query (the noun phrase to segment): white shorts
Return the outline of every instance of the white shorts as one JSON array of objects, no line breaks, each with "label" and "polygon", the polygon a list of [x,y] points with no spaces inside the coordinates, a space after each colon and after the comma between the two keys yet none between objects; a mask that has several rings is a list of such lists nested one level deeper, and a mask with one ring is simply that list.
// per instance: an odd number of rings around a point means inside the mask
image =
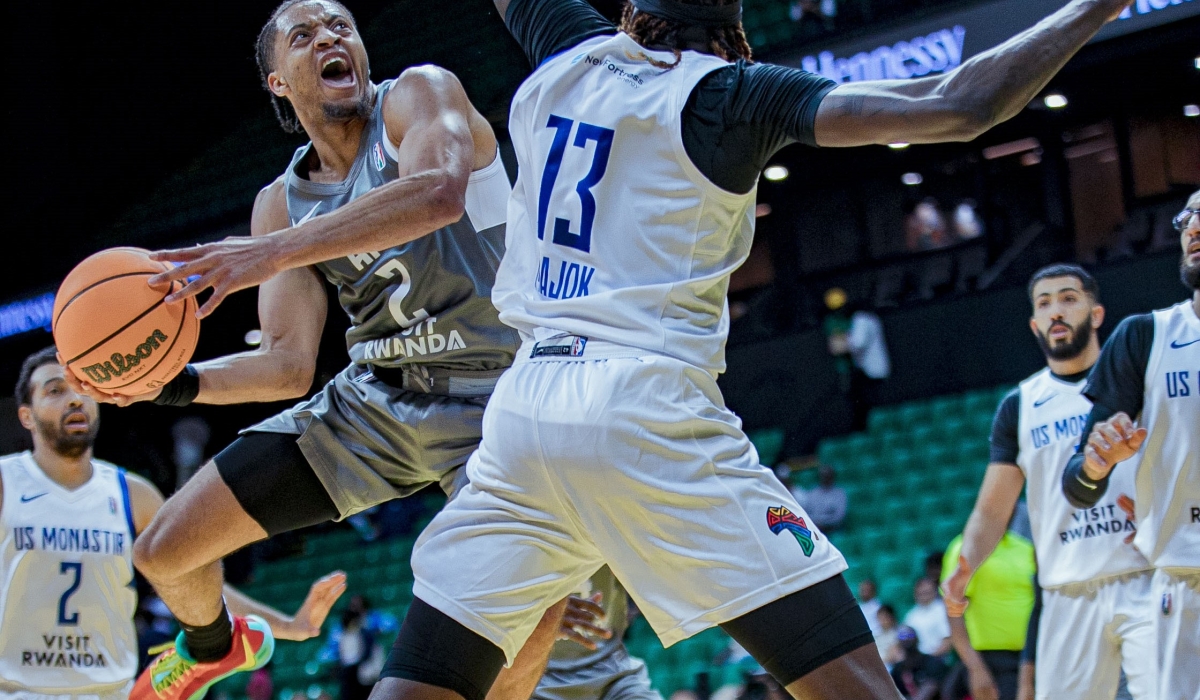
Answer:
[{"label": "white shorts", "polygon": [[1158,646],[1158,667],[1159,699],[1164,700],[1200,700],[1200,570],[1169,570],[1157,569],[1153,576],[1151,602]]},{"label": "white shorts", "polygon": [[0,700],[127,700],[134,684],[133,679],[123,686],[111,691],[100,693],[41,693],[20,689],[7,683],[0,679]]},{"label": "white shorts", "polygon": [[707,372],[675,359],[589,340],[582,357],[530,359],[532,345],[522,347],[516,363],[500,380],[484,414],[482,445],[466,464],[470,483],[437,515],[418,540],[413,557],[414,595],[499,646],[511,662],[547,608],[575,589],[604,564],[609,565],[666,646],[839,574],[848,565],[770,470],[764,468],[735,415],[726,409],[715,381]]},{"label": "white shorts", "polygon": [[1102,580],[1043,590],[1043,606],[1038,633],[1035,678],[1036,697],[1040,700],[1100,699],[1111,700],[1117,693],[1121,668],[1125,671],[1130,695],[1136,700],[1157,700],[1154,690],[1156,682],[1154,623],[1150,615],[1151,597],[1151,572],[1147,571]]}]

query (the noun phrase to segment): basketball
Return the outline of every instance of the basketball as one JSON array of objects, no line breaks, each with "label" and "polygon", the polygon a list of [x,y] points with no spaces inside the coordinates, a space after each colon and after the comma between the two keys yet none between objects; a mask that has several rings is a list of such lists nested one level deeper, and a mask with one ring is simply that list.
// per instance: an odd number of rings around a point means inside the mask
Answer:
[{"label": "basketball", "polygon": [[149,286],[147,279],[170,268],[169,264],[150,260],[149,251],[133,247],[117,247],[98,252],[79,263],[62,282],[55,297],[52,318],[52,331],[56,346],[67,368],[79,378],[106,393],[132,396],[147,393],[162,386],[182,370],[195,351],[199,330],[195,300],[190,298],[181,303],[167,304],[164,298],[182,284]]}]

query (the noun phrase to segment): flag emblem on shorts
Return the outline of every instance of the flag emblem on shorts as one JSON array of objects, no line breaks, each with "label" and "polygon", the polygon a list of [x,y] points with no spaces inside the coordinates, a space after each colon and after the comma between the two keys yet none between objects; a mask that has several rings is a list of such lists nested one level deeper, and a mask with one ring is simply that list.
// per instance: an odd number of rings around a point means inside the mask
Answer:
[{"label": "flag emblem on shorts", "polygon": [[1172,605],[1172,598],[1171,593],[1168,592],[1163,594],[1162,598],[1161,607],[1162,614],[1165,616],[1170,616]]},{"label": "flag emblem on shorts", "polygon": [[805,556],[811,557],[815,547],[814,543],[815,535],[808,527],[804,519],[797,516],[785,507],[767,507],[767,523],[770,530],[776,535],[786,530],[791,532],[799,543]]},{"label": "flag emblem on shorts", "polygon": [[382,171],[386,167],[386,162],[383,149],[381,143],[377,141],[374,146],[373,150],[374,162],[375,166],[378,171]]}]

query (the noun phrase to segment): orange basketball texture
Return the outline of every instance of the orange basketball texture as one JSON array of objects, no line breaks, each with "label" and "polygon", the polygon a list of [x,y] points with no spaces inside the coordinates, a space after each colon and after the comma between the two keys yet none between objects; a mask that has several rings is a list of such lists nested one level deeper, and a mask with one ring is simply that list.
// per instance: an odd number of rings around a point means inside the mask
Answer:
[{"label": "orange basketball texture", "polygon": [[171,290],[167,285],[149,286],[146,279],[170,268],[169,264],[150,260],[149,251],[132,247],[119,247],[98,252],[78,264],[62,282],[55,298],[52,326],[56,347],[70,371],[99,390],[112,394],[139,395],[159,388],[179,373],[190,359],[196,347],[199,330],[195,300],[190,298],[181,303],[168,304],[163,300]]}]

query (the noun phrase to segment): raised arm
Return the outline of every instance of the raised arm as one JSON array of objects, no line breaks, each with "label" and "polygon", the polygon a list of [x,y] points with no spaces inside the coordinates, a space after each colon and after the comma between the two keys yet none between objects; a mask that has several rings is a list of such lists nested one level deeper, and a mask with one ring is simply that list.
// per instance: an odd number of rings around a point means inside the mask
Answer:
[{"label": "raised arm", "polygon": [[[256,349],[194,364],[199,376],[199,392],[194,401],[209,404],[233,404],[293,399],[301,397],[312,387],[320,341],[328,309],[324,283],[312,267],[285,270],[262,284],[259,289],[258,310],[262,340]],[[282,180],[278,180],[258,194],[252,218],[252,241],[287,228],[289,222]]]},{"label": "raised arm", "polygon": [[943,75],[912,80],[867,81],[840,85],[825,98],[816,116],[816,139],[819,146],[854,146],[900,142],[925,143],[972,140],[990,128],[1015,116],[1035,97],[1076,52],[1086,44],[1106,22],[1116,18],[1133,0],[1074,0],[1059,11],[1006,42],[967,61],[954,70]]},{"label": "raised arm", "polygon": [[204,318],[231,292],[261,284],[278,273],[370,250],[380,250],[404,244],[459,220],[464,214],[467,183],[471,172],[492,162],[497,154],[495,137],[489,124],[472,106],[456,76],[432,65],[406,69],[384,98],[383,115],[388,136],[398,148],[399,178],[372,190],[333,212],[257,239],[233,238],[195,248],[157,252],[154,259],[183,263],[170,271],[151,279],[157,283],[200,275],[199,279],[172,295],[173,302],[212,288],[213,294],[197,313]]}]

